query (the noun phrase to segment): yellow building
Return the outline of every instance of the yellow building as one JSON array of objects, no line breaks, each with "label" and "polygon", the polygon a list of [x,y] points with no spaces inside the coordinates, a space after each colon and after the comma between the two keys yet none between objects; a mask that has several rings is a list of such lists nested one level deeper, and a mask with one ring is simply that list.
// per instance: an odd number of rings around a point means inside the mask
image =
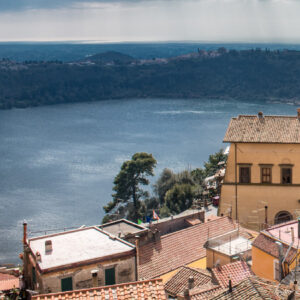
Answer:
[{"label": "yellow building", "polygon": [[300,221],[294,221],[279,224],[262,231],[254,241],[252,245],[252,270],[257,276],[274,281],[280,281],[295,268],[298,259],[297,250],[300,239],[299,232],[300,234]]},{"label": "yellow building", "polygon": [[219,215],[230,215],[246,227],[258,230],[265,228],[265,223],[271,225],[297,218],[300,207],[300,108],[297,116],[264,116],[261,112],[256,116],[242,115],[231,119],[223,142],[231,143],[228,157],[225,177],[222,185]]}]

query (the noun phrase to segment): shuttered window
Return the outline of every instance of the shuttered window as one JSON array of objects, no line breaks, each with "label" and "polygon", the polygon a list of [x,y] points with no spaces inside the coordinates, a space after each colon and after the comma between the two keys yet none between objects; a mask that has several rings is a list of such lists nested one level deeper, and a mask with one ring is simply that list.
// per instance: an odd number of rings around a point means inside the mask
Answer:
[{"label": "shuttered window", "polygon": [[248,166],[242,166],[244,167],[240,167],[240,183],[250,183],[250,167]]},{"label": "shuttered window", "polygon": [[261,182],[264,183],[271,183],[271,167],[261,167]]}]

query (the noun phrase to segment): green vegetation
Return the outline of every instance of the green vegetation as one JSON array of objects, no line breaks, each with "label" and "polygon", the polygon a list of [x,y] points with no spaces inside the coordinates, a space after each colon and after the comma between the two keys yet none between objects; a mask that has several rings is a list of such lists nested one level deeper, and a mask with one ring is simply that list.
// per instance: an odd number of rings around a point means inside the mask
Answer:
[{"label": "green vegetation", "polygon": [[199,98],[253,100],[280,100],[297,102],[300,94],[300,52],[294,51],[245,50],[240,51],[220,49],[216,51],[194,53],[187,57],[172,58],[162,61],[154,59],[146,62],[134,60],[130,56],[114,53],[96,55],[90,59],[72,63],[63,63],[58,61],[46,62],[32,62],[16,63],[6,60],[0,61],[0,108],[22,107],[60,103],[94,101],[105,99],[140,98],[156,97],[167,98]]},{"label": "green vegetation", "polygon": [[113,190],[116,192],[112,196],[114,200],[105,205],[104,209],[107,214],[103,219],[103,223],[108,221],[125,217],[130,220],[137,222],[140,217],[141,219],[141,201],[149,196],[147,191],[141,189],[140,185],[147,185],[150,183],[146,176],[154,176],[153,170],[156,165],[156,161],[151,154],[145,153],[141,153],[135,153],[130,161],[125,161],[121,167],[119,174],[115,177]]},{"label": "green vegetation", "polygon": [[156,165],[156,161],[151,154],[143,153],[138,153],[134,154],[131,160],[124,162],[119,173],[115,178],[113,191],[117,192],[113,195],[113,200],[103,207],[107,214],[103,219],[103,223],[125,217],[136,222],[140,219],[144,221],[146,216],[152,216],[152,210],[159,212],[160,217],[166,217],[171,215],[175,215],[191,207],[195,199],[201,199],[203,190],[203,182],[206,177],[214,175],[219,168],[218,163],[222,161],[226,161],[227,156],[223,154],[223,149],[209,156],[208,161],[204,163],[204,168],[198,168],[191,171],[183,171],[176,174],[169,169],[165,168],[153,186],[154,196],[150,197],[149,193],[141,189],[139,185],[148,185],[149,181],[145,176],[153,176],[153,169]]}]

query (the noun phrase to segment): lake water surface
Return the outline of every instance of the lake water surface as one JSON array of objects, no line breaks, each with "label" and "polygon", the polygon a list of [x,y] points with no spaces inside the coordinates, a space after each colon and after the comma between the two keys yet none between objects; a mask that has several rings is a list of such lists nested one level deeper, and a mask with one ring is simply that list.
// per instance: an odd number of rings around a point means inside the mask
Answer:
[{"label": "lake water surface", "polygon": [[113,180],[123,162],[128,159],[136,152],[151,152],[158,162],[155,172],[157,177],[165,167],[177,171],[201,166],[208,156],[225,146],[222,142],[230,118],[239,114],[255,114],[259,111],[269,114],[285,114],[296,115],[296,107],[285,104],[271,104],[252,102],[196,100],[135,99],[137,100],[114,100],[80,104],[62,105],[0,111],[0,263],[21,263],[17,256],[22,249],[22,223],[26,218],[30,231],[37,231],[85,225],[100,224],[103,216],[102,206],[111,200]]}]

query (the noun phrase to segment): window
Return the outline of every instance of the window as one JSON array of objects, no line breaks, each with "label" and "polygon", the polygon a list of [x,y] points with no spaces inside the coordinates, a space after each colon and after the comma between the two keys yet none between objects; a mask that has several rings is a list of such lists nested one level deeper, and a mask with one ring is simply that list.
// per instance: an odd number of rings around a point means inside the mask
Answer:
[{"label": "window", "polygon": [[272,175],[271,170],[272,170],[271,167],[267,166],[262,166],[261,169],[261,183],[270,183],[272,182],[271,177],[271,173]]},{"label": "window", "polygon": [[284,184],[291,184],[292,182],[292,168],[290,167],[282,167],[281,170],[281,183]]},{"label": "window", "polygon": [[115,284],[115,268],[113,267],[114,268],[105,269],[105,285],[111,285]]},{"label": "window", "polygon": [[62,292],[66,291],[70,291],[73,290],[72,277],[69,277],[61,279],[61,290]]},{"label": "window", "polygon": [[240,183],[250,183],[250,166],[240,166],[240,170],[239,168],[240,174],[239,172],[240,178]]}]

